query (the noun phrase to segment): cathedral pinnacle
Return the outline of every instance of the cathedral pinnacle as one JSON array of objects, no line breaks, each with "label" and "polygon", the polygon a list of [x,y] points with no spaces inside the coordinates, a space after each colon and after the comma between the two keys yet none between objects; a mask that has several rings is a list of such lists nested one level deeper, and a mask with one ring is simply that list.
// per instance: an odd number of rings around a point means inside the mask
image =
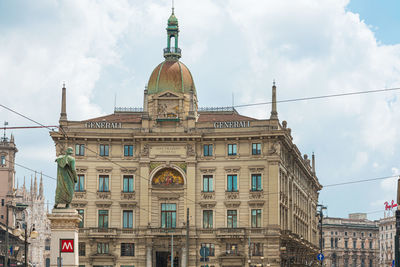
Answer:
[{"label": "cathedral pinnacle", "polygon": [[40,178],[39,193],[39,198],[43,199],[43,182],[42,173],[40,174]]}]

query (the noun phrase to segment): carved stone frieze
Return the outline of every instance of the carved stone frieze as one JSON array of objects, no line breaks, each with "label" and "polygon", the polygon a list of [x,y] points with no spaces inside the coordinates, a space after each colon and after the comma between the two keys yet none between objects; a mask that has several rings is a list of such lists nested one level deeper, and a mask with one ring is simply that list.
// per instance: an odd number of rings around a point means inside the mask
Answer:
[{"label": "carved stone frieze", "polygon": [[225,199],[230,200],[235,199],[239,199],[239,193],[238,191],[234,192],[232,192],[226,191],[225,194]]},{"label": "carved stone frieze", "polygon": [[250,191],[249,194],[249,198],[252,199],[263,199],[264,197],[263,191]]},{"label": "carved stone frieze", "polygon": [[200,168],[200,172],[203,173],[214,173],[216,169],[215,167],[210,167],[208,168]]},{"label": "carved stone frieze", "polygon": [[98,190],[97,194],[97,198],[100,199],[111,199],[111,192],[99,192]]},{"label": "carved stone frieze", "polygon": [[121,168],[121,173],[126,174],[134,174],[136,172],[137,168]]},{"label": "carved stone frieze", "polygon": [[248,204],[251,208],[260,208],[264,206],[264,200],[252,200],[254,201],[249,201]]},{"label": "carved stone frieze", "polygon": [[120,202],[120,207],[123,208],[135,208],[137,204],[137,202],[135,201],[120,201],[119,204]]},{"label": "carved stone frieze", "polygon": [[81,191],[83,192],[74,192],[74,198],[77,199],[85,199],[86,197],[86,191]]},{"label": "carved stone frieze", "polygon": [[203,201],[199,203],[201,207],[202,208],[207,209],[214,208],[216,205],[216,201]]},{"label": "carved stone frieze", "polygon": [[240,167],[238,166],[229,166],[224,168],[227,173],[236,173],[240,171]]},{"label": "carved stone frieze", "polygon": [[194,145],[189,144],[188,143],[186,147],[187,149],[187,156],[195,156],[195,152],[193,146]]},{"label": "carved stone frieze", "polygon": [[76,172],[79,174],[80,173],[86,173],[88,168],[89,167],[77,166],[76,168]]},{"label": "carved stone frieze", "polygon": [[215,199],[215,192],[201,192],[201,199],[204,200],[208,200]]},{"label": "carved stone frieze", "polygon": [[136,195],[136,193],[134,192],[121,192],[121,199],[124,200],[131,200],[135,199]]},{"label": "carved stone frieze", "polygon": [[111,167],[99,167],[95,169],[97,170],[96,171],[99,173],[111,173],[112,169]]},{"label": "carved stone frieze", "polygon": [[255,173],[260,173],[264,172],[265,167],[263,166],[250,166],[248,167],[250,172]]},{"label": "carved stone frieze", "polygon": [[240,206],[241,202],[239,201],[224,201],[225,206],[228,208],[238,208]]},{"label": "carved stone frieze", "polygon": [[112,201],[95,201],[96,206],[100,208],[108,208],[112,205]]},{"label": "carved stone frieze", "polygon": [[149,155],[149,144],[144,144],[143,148],[141,152],[141,156],[146,157],[150,156]]}]

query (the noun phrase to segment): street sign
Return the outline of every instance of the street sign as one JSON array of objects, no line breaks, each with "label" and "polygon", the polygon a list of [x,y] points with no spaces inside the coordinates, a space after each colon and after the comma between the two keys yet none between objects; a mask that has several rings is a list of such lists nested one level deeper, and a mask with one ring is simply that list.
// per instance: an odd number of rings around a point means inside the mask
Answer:
[{"label": "street sign", "polygon": [[61,239],[61,252],[64,253],[73,253],[74,251],[74,239]]},{"label": "street sign", "polygon": [[321,253],[320,252],[317,256],[317,258],[319,261],[323,261],[324,257],[325,256]]}]

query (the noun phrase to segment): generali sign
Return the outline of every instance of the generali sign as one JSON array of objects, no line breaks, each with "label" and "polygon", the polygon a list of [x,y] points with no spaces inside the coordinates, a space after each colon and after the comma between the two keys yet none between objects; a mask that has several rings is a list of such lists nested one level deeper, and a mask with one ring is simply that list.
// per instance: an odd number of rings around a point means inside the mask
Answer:
[{"label": "generali sign", "polygon": [[214,122],[213,126],[215,127],[213,128],[245,128],[250,127],[250,121],[221,121],[217,122]]},{"label": "generali sign", "polygon": [[73,253],[74,251],[74,239],[61,239],[61,252],[64,253]]}]

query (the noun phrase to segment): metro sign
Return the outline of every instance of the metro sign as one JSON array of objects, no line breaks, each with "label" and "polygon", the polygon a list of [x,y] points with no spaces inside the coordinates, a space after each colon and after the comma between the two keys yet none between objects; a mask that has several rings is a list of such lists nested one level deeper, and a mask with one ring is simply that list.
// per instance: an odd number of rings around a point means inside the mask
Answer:
[{"label": "metro sign", "polygon": [[61,252],[64,253],[73,253],[74,251],[74,239],[61,239]]}]

